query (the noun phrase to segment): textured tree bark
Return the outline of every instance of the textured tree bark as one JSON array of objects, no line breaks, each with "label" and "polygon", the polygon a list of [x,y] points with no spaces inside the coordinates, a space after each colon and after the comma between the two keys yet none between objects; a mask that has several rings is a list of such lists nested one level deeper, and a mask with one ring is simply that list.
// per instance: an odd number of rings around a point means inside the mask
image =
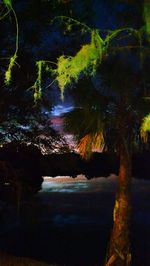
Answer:
[{"label": "textured tree bark", "polygon": [[105,266],[131,266],[130,240],[129,234],[130,230],[130,224],[131,204],[130,200],[131,196],[131,162],[129,154],[128,149],[124,143],[123,142],[120,148],[120,166],[118,180],[118,187],[113,214],[113,227],[111,235],[110,243],[108,252],[106,260]]}]

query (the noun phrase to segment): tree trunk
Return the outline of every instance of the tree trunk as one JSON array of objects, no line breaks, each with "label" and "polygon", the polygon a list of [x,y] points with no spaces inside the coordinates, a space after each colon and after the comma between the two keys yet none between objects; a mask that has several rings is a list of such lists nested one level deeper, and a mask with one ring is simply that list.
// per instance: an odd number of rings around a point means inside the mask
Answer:
[{"label": "tree trunk", "polygon": [[112,231],[111,235],[110,244],[105,265],[106,266],[127,266],[131,265],[130,241],[129,237],[130,225],[131,201],[130,203],[131,193],[131,158],[130,158],[128,149],[124,142],[121,146],[120,149],[120,165],[118,181],[118,191],[117,189],[115,204],[113,214],[113,222],[114,222]]}]

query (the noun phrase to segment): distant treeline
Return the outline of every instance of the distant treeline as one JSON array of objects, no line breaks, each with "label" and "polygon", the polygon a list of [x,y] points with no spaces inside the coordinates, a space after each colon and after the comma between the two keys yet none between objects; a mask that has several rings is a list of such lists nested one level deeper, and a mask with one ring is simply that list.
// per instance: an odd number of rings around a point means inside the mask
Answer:
[{"label": "distant treeline", "polygon": [[[39,149],[32,145],[18,144],[14,143],[10,143],[0,148],[0,198],[2,198],[8,190],[9,198],[14,199],[14,193],[18,198],[21,195],[22,198],[29,196],[35,193],[41,189],[41,185],[43,181],[43,176],[49,176],[53,177],[60,176],[70,176],[74,178],[79,174],[83,174],[89,179],[95,177],[105,176],[106,177],[110,175],[111,173],[118,174],[119,164],[117,154],[113,153],[93,153],[93,154],[90,160],[83,160],[79,154],[73,152],[61,154],[42,155]],[[141,152],[134,154],[132,159],[133,161],[133,166],[132,173],[134,177],[138,178],[149,179],[150,175],[150,151],[146,150]]]},{"label": "distant treeline", "polygon": [[81,174],[85,175],[88,179],[95,177],[105,176],[105,177],[109,176],[110,173],[114,173],[117,174],[118,170],[118,160],[116,155],[115,154],[103,153],[93,153],[92,157],[88,160],[86,160],[82,159],[80,155],[76,153],[72,152],[71,153],[59,154],[44,155],[41,160],[41,165],[44,176],[53,176],[51,177],[60,176],[70,176],[75,178],[77,175]]},{"label": "distant treeline", "polygon": [[[96,177],[107,177],[111,174],[118,174],[119,168],[119,160],[117,154],[113,153],[106,152],[102,153],[95,152],[89,160],[82,159],[80,155],[72,152],[72,153],[59,154],[43,155],[41,159],[41,166],[42,172],[44,176],[53,176],[51,177],[60,176],[70,176],[75,177],[79,174],[83,174],[89,179]],[[132,175],[136,178],[149,179],[150,177],[150,151],[143,151],[133,155],[132,159],[133,161]]]}]

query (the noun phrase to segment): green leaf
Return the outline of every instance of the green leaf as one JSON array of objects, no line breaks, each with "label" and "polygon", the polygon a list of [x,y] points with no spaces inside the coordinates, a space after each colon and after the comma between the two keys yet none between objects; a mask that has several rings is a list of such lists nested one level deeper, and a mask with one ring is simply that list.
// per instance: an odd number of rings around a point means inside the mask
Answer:
[{"label": "green leaf", "polygon": [[10,0],[3,0],[4,4],[8,7],[12,7],[12,1]]}]

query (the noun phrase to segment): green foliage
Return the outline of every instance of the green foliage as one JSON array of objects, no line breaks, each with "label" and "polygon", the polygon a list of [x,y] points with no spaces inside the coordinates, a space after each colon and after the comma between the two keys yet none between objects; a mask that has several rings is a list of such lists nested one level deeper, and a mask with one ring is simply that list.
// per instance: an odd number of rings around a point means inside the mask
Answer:
[{"label": "green foliage", "polygon": [[70,85],[73,81],[77,82],[80,75],[82,73],[86,75],[94,75],[98,64],[99,63],[101,62],[103,54],[103,41],[97,31],[92,30],[91,35],[91,40],[90,44],[84,45],[82,46],[80,50],[74,57],[70,56],[60,56],[58,59],[57,65],[57,69],[55,70],[56,78],[57,81],[61,90],[61,95],[63,99],[64,90],[65,86]]},{"label": "green foliage", "polygon": [[10,0],[3,0],[4,4],[9,8],[13,7],[12,6],[12,1]]},{"label": "green foliage", "polygon": [[141,127],[141,136],[145,143],[147,140],[148,136],[148,132],[150,132],[150,114],[148,114],[148,115],[144,117]]},{"label": "green foliage", "polygon": [[143,12],[145,23],[146,32],[147,34],[149,42],[150,40],[150,4],[149,0],[145,0],[144,5],[144,14]]},{"label": "green foliage", "polygon": [[8,68],[6,72],[5,73],[5,77],[4,81],[6,85],[10,85],[12,73],[12,70],[16,62],[18,49],[19,37],[19,29],[17,17],[15,11],[12,6],[12,1],[10,0],[3,0],[3,1],[5,5],[9,10],[10,12],[11,10],[14,16],[16,27],[16,37],[15,50],[14,55],[10,58]]},{"label": "green foliage", "polygon": [[37,71],[37,78],[33,86],[32,87],[34,90],[34,100],[36,104],[41,98],[42,94],[42,69],[45,64],[45,61],[39,60],[41,61],[37,61],[36,63]]},{"label": "green foliage", "polygon": [[[71,85],[73,82],[77,82],[81,74],[91,76],[95,75],[98,65],[100,65],[109,48],[110,48],[111,41],[115,39],[118,35],[124,32],[127,36],[134,35],[142,36],[137,34],[139,31],[132,28],[121,28],[111,31],[109,31],[104,40],[100,37],[99,30],[92,30],[86,25],[75,20],[71,18],[61,16],[56,18],[62,20],[68,21],[66,23],[66,29],[71,28],[73,23],[79,26],[87,32],[90,32],[91,36],[91,40],[90,44],[83,45],[79,51],[77,52],[75,56],[67,56],[63,55],[58,58],[57,64],[57,68],[53,71],[56,76],[56,79],[58,83],[59,87],[61,91],[61,96],[63,100],[64,89],[67,85]],[[140,46],[141,48],[141,43]]]},{"label": "green foliage", "polygon": [[12,69],[16,62],[17,54],[15,53],[10,59],[8,68],[6,72],[5,73],[5,80],[4,80],[6,85],[10,85],[12,73]]}]

